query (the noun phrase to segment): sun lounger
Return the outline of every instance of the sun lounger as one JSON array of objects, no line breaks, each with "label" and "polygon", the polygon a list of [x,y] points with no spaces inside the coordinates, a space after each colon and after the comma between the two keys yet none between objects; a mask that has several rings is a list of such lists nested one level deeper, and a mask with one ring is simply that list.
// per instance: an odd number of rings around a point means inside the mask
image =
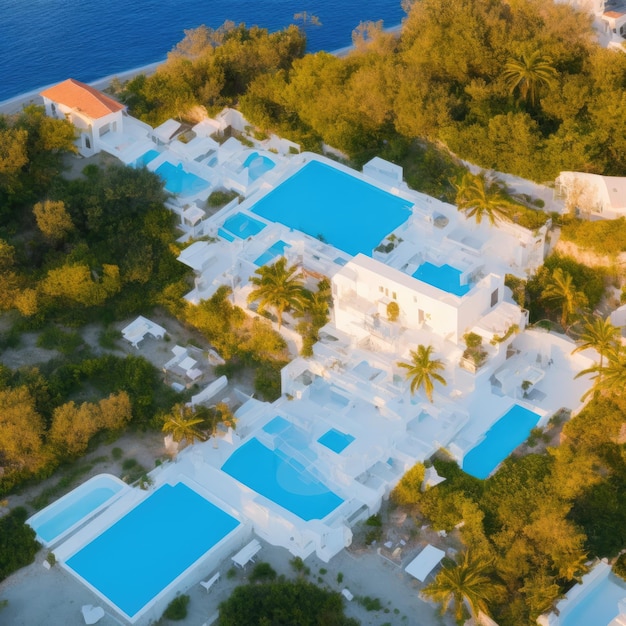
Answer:
[{"label": "sun lounger", "polygon": [[220,572],[217,572],[215,575],[206,581],[201,581],[200,584],[207,592],[207,593],[210,591],[214,584],[216,584],[220,577]]},{"label": "sun lounger", "polygon": [[344,588],[341,592],[341,593],[348,601],[352,601],[354,597],[352,593],[346,588]]},{"label": "sun lounger", "polygon": [[254,562],[254,556],[261,550],[261,545],[258,540],[254,539],[245,546],[236,554],[232,557],[232,561],[237,565],[243,569],[249,562]]}]

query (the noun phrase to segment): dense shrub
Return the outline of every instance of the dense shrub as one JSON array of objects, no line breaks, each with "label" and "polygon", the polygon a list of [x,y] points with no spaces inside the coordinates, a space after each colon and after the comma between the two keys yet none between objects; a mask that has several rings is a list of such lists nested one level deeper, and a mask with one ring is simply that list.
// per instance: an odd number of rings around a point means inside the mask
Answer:
[{"label": "dense shrub", "polygon": [[163,616],[167,619],[176,621],[185,619],[187,616],[187,608],[190,598],[188,595],[180,595],[172,600],[164,611]]},{"label": "dense shrub", "polygon": [[271,624],[275,626],[337,626],[357,626],[358,622],[344,616],[342,598],[338,593],[326,591],[313,584],[300,580],[293,582],[276,582],[243,586],[236,588],[228,600],[220,604],[219,613],[219,626],[241,626],[245,624]]},{"label": "dense shrub", "polygon": [[36,533],[31,527],[25,524],[28,515],[26,509],[22,507],[17,507],[0,519],[0,582],[6,578],[15,571],[33,562],[40,545],[35,539]]}]

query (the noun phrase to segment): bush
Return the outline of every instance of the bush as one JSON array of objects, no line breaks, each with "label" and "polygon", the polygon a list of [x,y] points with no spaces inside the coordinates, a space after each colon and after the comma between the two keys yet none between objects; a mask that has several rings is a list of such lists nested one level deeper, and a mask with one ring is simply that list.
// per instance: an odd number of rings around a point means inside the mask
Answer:
[{"label": "bush", "polygon": [[626,553],[622,553],[618,558],[614,564],[612,569],[615,574],[621,578],[626,581]]},{"label": "bush", "polygon": [[116,348],[115,342],[123,336],[120,331],[114,328],[107,328],[100,333],[98,341],[100,346],[103,348],[112,350]]},{"label": "bush", "polygon": [[190,598],[188,595],[180,595],[173,599],[169,604],[163,614],[163,616],[167,619],[176,621],[185,619],[187,615],[187,608]]},{"label": "bush", "polygon": [[207,205],[213,208],[218,208],[223,206],[227,204],[239,195],[233,191],[226,191],[216,190],[210,194],[207,200]]},{"label": "bush", "polygon": [[268,364],[260,365],[256,370],[254,384],[255,390],[261,394],[265,400],[272,402],[281,396],[281,383],[280,368],[275,367]]},{"label": "bush", "polygon": [[28,515],[25,507],[17,507],[0,519],[0,582],[19,569],[33,562],[40,545],[35,539],[36,533],[31,527],[25,524]]},{"label": "bush", "polygon": [[382,608],[382,604],[378,598],[372,598],[368,596],[357,596],[357,602],[363,606],[367,611],[380,611]]},{"label": "bush", "polygon": [[269,563],[261,562],[256,565],[253,569],[250,575],[250,582],[268,581],[276,580],[277,574],[276,572]]}]

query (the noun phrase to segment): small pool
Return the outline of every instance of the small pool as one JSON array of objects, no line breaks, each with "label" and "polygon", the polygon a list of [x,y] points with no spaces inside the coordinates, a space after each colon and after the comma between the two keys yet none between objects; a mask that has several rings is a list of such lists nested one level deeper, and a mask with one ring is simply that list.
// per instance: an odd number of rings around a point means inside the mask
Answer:
[{"label": "small pool", "polygon": [[249,178],[254,181],[261,176],[275,167],[275,163],[269,158],[263,155],[260,155],[256,152],[252,152],[246,159],[243,165],[244,168],[248,168]]},{"label": "small pool", "polygon": [[145,167],[149,163],[157,157],[160,153],[155,149],[151,149],[146,152],[139,157],[132,163],[132,167],[137,168]]},{"label": "small pool", "polygon": [[540,415],[521,406],[516,404],[490,428],[482,441],[465,455],[462,466],[464,471],[478,478],[483,479],[487,478],[505,458],[509,456],[530,434],[531,429],[535,427],[540,419]]},{"label": "small pool", "polygon": [[87,584],[104,597],[131,621],[159,594],[239,525],[238,521],[183,483],[174,485],[164,484],[129,512],[76,553],[66,560],[65,565]]},{"label": "small pool", "polygon": [[460,284],[461,271],[447,264],[437,266],[429,262],[425,262],[419,266],[416,272],[413,273],[413,277],[439,289],[457,296],[463,296],[468,293],[470,289],[470,284]]},{"label": "small pool", "polygon": [[101,474],[90,479],[61,498],[32,516],[27,522],[35,531],[39,540],[47,546],[57,542],[81,524],[92,518],[95,514],[110,504],[126,490],[129,489],[128,485],[115,476],[108,474]]},{"label": "small pool", "polygon": [[278,240],[269,248],[254,261],[255,265],[260,266],[265,265],[269,263],[274,259],[279,256],[283,256],[285,248],[292,247],[282,240]]},{"label": "small pool", "polygon": [[342,432],[333,428],[329,430],[320,437],[319,437],[317,441],[337,454],[341,453],[348,445],[354,441],[354,436]]},{"label": "small pool", "polygon": [[273,222],[277,222],[321,240],[353,256],[359,253],[371,256],[373,250],[385,236],[407,221],[411,214],[411,202],[382,190],[334,167],[318,161],[311,161],[258,201],[252,209],[254,213]]},{"label": "small pool", "polygon": [[330,490],[296,459],[280,453],[280,450],[271,450],[265,446],[256,438],[252,438],[236,450],[222,466],[223,471],[251,489],[306,521],[324,518],[342,503],[343,499]]},{"label": "small pool", "polygon": [[210,183],[202,178],[184,170],[182,163],[176,166],[166,160],[156,169],[156,173],[165,181],[165,189],[169,192],[184,197],[198,194],[210,187]]},{"label": "small pool", "polygon": [[259,233],[267,225],[262,222],[255,219],[241,212],[238,212],[227,219],[224,223],[221,230],[227,232],[240,239],[246,239]]},{"label": "small pool", "polygon": [[626,597],[626,583],[610,572],[608,577],[604,579],[586,594],[568,610],[566,609],[560,620],[560,626],[588,626],[592,624],[599,626],[608,626],[613,619],[619,615],[618,603]]}]

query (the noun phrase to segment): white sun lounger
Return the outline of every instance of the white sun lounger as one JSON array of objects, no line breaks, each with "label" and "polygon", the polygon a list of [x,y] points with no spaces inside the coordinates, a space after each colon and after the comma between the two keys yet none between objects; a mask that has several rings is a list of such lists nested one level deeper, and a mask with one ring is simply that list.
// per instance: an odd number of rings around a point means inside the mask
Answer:
[{"label": "white sun lounger", "polygon": [[245,546],[236,554],[232,557],[232,561],[237,565],[243,569],[249,562],[254,562],[254,556],[261,550],[261,545],[258,540],[254,539]]},{"label": "white sun lounger", "polygon": [[208,593],[211,589],[213,585],[217,583],[217,582],[220,578],[220,572],[217,572],[215,575],[206,581],[201,581],[200,584],[207,592]]}]

